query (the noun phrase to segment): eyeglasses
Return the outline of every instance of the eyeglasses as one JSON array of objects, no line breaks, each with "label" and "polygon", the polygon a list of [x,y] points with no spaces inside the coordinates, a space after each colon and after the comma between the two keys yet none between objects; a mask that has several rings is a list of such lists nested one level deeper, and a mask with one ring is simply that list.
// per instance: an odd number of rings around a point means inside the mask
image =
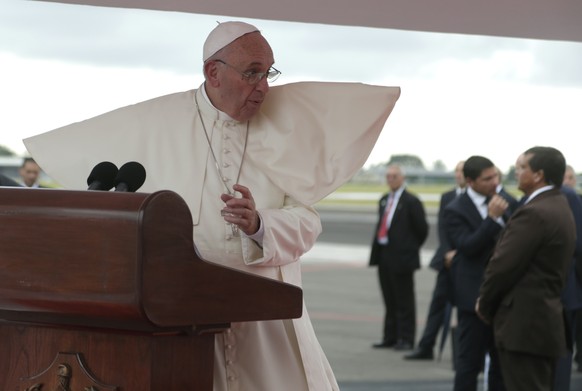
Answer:
[{"label": "eyeglasses", "polygon": [[237,69],[231,65],[221,60],[217,59],[216,62],[219,62],[229,67],[241,75],[243,79],[247,81],[251,85],[255,85],[259,83],[265,76],[268,82],[274,82],[278,78],[281,73],[280,71],[271,66],[267,72],[253,72],[255,71],[242,72]]}]

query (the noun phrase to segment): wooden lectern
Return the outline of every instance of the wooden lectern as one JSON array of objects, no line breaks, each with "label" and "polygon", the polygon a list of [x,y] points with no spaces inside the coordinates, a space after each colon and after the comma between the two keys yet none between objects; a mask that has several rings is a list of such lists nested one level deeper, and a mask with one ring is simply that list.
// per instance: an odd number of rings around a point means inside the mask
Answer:
[{"label": "wooden lectern", "polygon": [[303,292],[297,287],[206,262],[196,255],[191,214],[184,200],[174,192],[162,191],[150,194],[42,189],[0,188],[0,390],[5,391],[212,391],[214,342],[214,334],[226,330],[232,322],[293,318],[301,317]]}]

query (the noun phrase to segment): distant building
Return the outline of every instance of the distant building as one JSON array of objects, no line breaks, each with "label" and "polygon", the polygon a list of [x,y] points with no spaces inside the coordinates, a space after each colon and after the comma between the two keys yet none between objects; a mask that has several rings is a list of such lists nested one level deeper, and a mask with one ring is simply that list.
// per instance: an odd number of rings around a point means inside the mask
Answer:
[{"label": "distant building", "polygon": [[[406,182],[409,184],[419,184],[423,185],[440,184],[449,184],[454,187],[456,183],[454,175],[454,171],[426,170],[425,168],[403,166],[406,176]],[[366,169],[362,169],[351,179],[350,183],[369,184],[385,184],[386,165],[379,164]],[[516,182],[513,170],[508,173],[503,175],[503,184],[515,186]],[[576,173],[577,182],[576,191],[582,194],[582,173]]]},{"label": "distant building", "polygon": [[[424,168],[414,167],[404,167],[407,184],[451,184],[452,187],[455,183],[454,171],[447,172],[438,170],[429,171]],[[351,183],[385,184],[386,165],[377,165],[367,169],[363,169],[352,178]]]}]

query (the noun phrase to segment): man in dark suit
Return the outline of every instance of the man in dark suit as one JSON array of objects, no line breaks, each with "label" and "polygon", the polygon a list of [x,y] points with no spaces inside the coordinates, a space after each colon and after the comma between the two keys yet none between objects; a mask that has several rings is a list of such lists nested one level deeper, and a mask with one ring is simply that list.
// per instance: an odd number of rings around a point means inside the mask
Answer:
[{"label": "man in dark suit", "polygon": [[485,279],[480,289],[480,297],[476,304],[476,311],[483,320],[493,324],[504,380],[508,390],[552,390],[553,376],[557,357],[565,353],[567,345],[565,324],[560,296],[563,290],[575,247],[576,234],[574,220],[566,199],[560,191],[565,169],[565,159],[559,150],[548,147],[535,147],[527,150],[516,167],[519,187],[527,197],[523,205],[515,212],[501,236],[486,270]]},{"label": "man in dark suit", "polygon": [[[577,323],[581,320],[577,316],[577,312],[582,309],[582,283],[576,273],[576,263],[582,255],[582,201],[572,188],[562,184],[561,191],[567,200],[574,219],[576,230],[576,241],[574,254],[571,260],[565,286],[561,296],[564,309],[565,318],[567,325],[567,329],[570,333],[569,338],[574,342]],[[570,391],[573,352],[573,345],[569,344],[567,353],[559,357],[556,367],[553,391]]]},{"label": "man in dark suit", "polygon": [[[575,318],[574,325],[574,342],[576,354],[575,353],[574,360],[577,364],[577,368],[578,372],[582,372],[582,309],[577,309],[574,314]],[[577,189],[577,183],[575,169],[570,165],[566,165],[562,189],[565,186],[575,190]],[[575,274],[577,278],[576,282],[578,282],[582,288],[582,254],[577,254],[574,267]],[[577,195],[582,201],[582,195],[578,194]],[[558,387],[555,391],[562,391]],[[570,204],[572,199],[568,198]],[[570,284],[573,282],[569,279]],[[577,219],[576,222],[578,224]],[[578,236],[582,236],[582,234]],[[559,387],[559,385],[555,386]]]},{"label": "man in dark suit", "polygon": [[33,158],[29,157],[25,157],[19,170],[22,182],[26,187],[33,188],[37,188],[41,187],[38,182],[40,175],[41,171],[40,167]]},{"label": "man in dark suit", "polygon": [[[489,159],[481,156],[472,156],[465,161],[463,170],[467,184],[466,192],[451,202],[445,209],[444,213],[446,232],[451,244],[456,251],[451,272],[453,276],[455,305],[457,306],[458,326],[458,343],[454,391],[475,391],[477,387],[477,379],[483,365],[485,354],[489,351],[490,363],[488,383],[490,391],[504,390],[499,363],[493,342],[493,335],[491,327],[482,322],[475,312],[475,303],[484,274],[485,268],[496,242],[498,236],[505,224],[504,219],[510,212],[510,204],[503,196],[496,193],[499,179],[496,167]],[[511,203],[517,203],[514,198]]]},{"label": "man in dark suit", "polygon": [[442,194],[439,207],[438,220],[438,229],[439,245],[430,263],[430,267],[438,272],[430,304],[425,328],[416,350],[403,357],[408,360],[432,360],[434,356],[433,350],[439,332],[445,320],[445,314],[447,306],[451,306],[453,293],[451,277],[449,272],[455,252],[451,246],[445,232],[444,217],[443,218],[445,208],[450,202],[465,191],[465,179],[463,173],[463,167],[464,161],[460,161],[455,168],[455,180],[457,184],[455,188]]},{"label": "man in dark suit", "polygon": [[386,179],[391,192],[381,198],[379,204],[379,219],[373,241],[370,260],[370,265],[377,265],[380,285],[386,309],[382,342],[372,345],[376,348],[384,348],[393,347],[397,350],[409,350],[413,348],[415,336],[416,318],[416,308],[414,286],[414,271],[420,268],[420,248],[428,236],[428,225],[423,205],[418,198],[407,191],[404,183],[405,177],[401,167],[397,165],[390,165],[387,169]]},{"label": "man in dark suit", "polygon": [[0,186],[20,187],[21,187],[21,185],[15,181],[8,177],[2,174],[0,174]]}]

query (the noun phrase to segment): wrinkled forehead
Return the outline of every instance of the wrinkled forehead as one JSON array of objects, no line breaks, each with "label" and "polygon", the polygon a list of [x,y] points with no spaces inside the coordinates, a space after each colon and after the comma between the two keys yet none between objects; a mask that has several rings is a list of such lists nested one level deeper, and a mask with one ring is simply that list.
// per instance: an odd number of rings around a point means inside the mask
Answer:
[{"label": "wrinkled forehead", "polygon": [[271,47],[267,41],[260,32],[253,32],[240,37],[224,48],[224,52],[228,59],[235,61],[241,64],[254,64],[252,63],[271,65],[274,63],[274,55]]}]

